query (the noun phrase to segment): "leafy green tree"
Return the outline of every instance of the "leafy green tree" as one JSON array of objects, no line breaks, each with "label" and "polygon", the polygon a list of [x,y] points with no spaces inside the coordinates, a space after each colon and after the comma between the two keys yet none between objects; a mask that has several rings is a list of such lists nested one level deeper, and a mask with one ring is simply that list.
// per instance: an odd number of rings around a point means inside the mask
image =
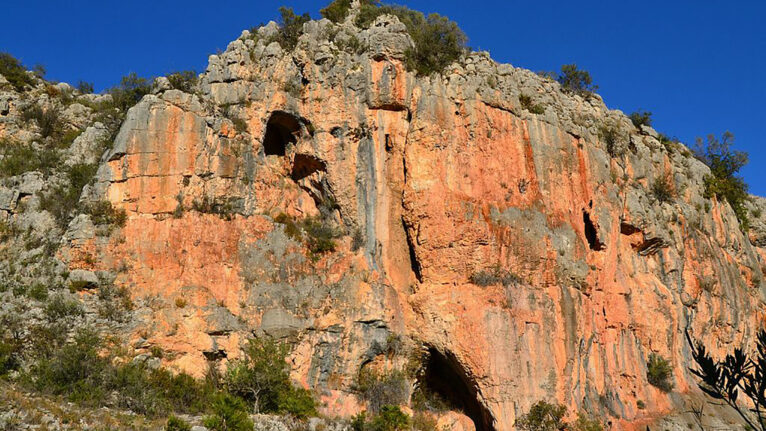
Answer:
[{"label": "leafy green tree", "polygon": [[646,126],[651,127],[652,123],[652,113],[648,111],[639,110],[630,114],[629,118],[636,128],[640,128],[642,126]]},{"label": "leafy green tree", "polygon": [[[766,331],[762,330],[757,334],[756,348],[752,355],[745,353],[745,346],[735,348],[733,353],[728,354],[724,360],[714,360],[701,342],[695,343],[687,330],[686,335],[696,367],[689,370],[699,379],[698,385],[701,390],[714,399],[722,401],[734,409],[752,430],[766,431]],[[752,409],[740,403],[740,394],[743,394],[752,405]]]},{"label": "leafy green tree", "polygon": [[562,65],[560,74],[558,76],[557,80],[561,85],[564,90],[584,96],[589,96],[598,89],[598,86],[594,84],[591,76],[588,71],[578,69],[577,64]]},{"label": "leafy green tree", "polygon": [[241,398],[251,404],[255,412],[279,413],[288,413],[301,417],[316,415],[316,404],[310,393],[304,389],[293,388],[289,378],[288,367],[285,359],[288,351],[288,345],[266,338],[258,338],[250,340],[245,348],[241,359],[233,361],[228,367],[225,378],[225,386],[229,392]]},{"label": "leafy green tree", "polygon": [[138,76],[134,71],[128,75],[123,77],[119,85],[110,89],[108,92],[112,95],[114,106],[122,111],[126,111],[140,101],[143,96],[150,93],[151,89],[151,81],[145,78]]},{"label": "leafy green tree", "polygon": [[515,426],[522,431],[556,431],[566,429],[567,425],[564,420],[567,410],[565,406],[556,404],[552,404],[542,400],[534,404],[528,413],[517,419]]},{"label": "leafy green tree", "polygon": [[422,76],[426,76],[435,73],[440,73],[453,62],[460,58],[466,50],[467,37],[456,23],[443,16],[434,13],[426,16],[421,12],[402,6],[385,5],[379,6],[374,2],[364,2],[356,19],[357,27],[368,28],[377,17],[384,14],[390,14],[396,16],[406,27],[414,43],[414,47],[406,52],[407,67]]},{"label": "leafy green tree", "polygon": [[279,8],[280,16],[279,23],[280,27],[277,39],[282,48],[288,51],[292,51],[296,46],[299,38],[303,31],[303,25],[311,20],[310,16],[307,12],[301,15],[297,15],[292,8],[284,7],[285,6]]},{"label": "leafy green tree", "polygon": [[204,418],[203,423],[206,427],[215,431],[253,431],[253,423],[249,418],[247,412],[247,407],[242,399],[225,393],[221,393],[216,396],[213,402],[212,407],[213,414]]},{"label": "leafy green tree", "polygon": [[730,204],[736,215],[744,232],[749,228],[749,220],[745,203],[750,200],[748,192],[748,186],[742,177],[736,175],[748,162],[749,158],[746,152],[732,150],[734,135],[728,131],[722,135],[720,140],[713,135],[708,135],[707,142],[698,137],[694,150],[695,156],[709,167],[711,171],[710,175],[705,177],[705,197],[710,198],[715,195],[719,200],[724,199]]}]

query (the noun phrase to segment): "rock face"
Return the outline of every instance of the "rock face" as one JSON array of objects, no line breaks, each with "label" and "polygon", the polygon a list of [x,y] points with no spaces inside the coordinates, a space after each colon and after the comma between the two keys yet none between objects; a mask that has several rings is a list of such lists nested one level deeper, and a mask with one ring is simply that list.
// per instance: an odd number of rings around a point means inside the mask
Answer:
[{"label": "rock face", "polygon": [[[484,53],[472,53],[440,75],[419,78],[404,68],[403,53],[412,41],[395,17],[383,16],[368,31],[323,20],[306,23],[296,50],[287,53],[275,42],[265,44],[274,24],[244,34],[211,60],[194,95],[162,87],[130,110],[111,150],[102,157],[95,184],[85,190],[86,199],[105,199],[128,212],[127,223],[104,240],[76,218],[60,253],[69,268],[88,281],[94,273],[113,274],[140,306],[131,333],[142,348],[158,345],[166,351],[162,364],[201,376],[209,362],[235,359],[246,337],[265,335],[286,339],[294,346],[290,358],[294,380],[318,393],[326,414],[348,416],[362,408],[353,386],[362,367],[397,368],[407,362],[396,346],[426,352],[420,375],[463,409],[477,430],[511,431],[516,418],[541,398],[608,417],[614,429],[632,429],[684,408],[697,389],[687,369],[691,359],[683,334],[687,330],[719,354],[749,339],[762,326],[766,243],[757,229],[747,238],[728,204],[703,198],[703,178],[710,170],[682,148],[665,147],[652,129],[637,130],[621,112],[608,110],[599,97],[584,98],[562,92],[558,84],[525,70],[494,62]],[[307,249],[308,233],[296,234],[290,220],[320,220],[340,234],[333,252]],[[647,383],[647,357],[654,352],[670,360],[675,390],[668,395]],[[660,180],[668,180],[673,198],[661,201],[652,190]],[[530,114],[520,103],[521,94],[544,108],[543,114]],[[604,126],[619,132],[612,143],[602,138]],[[368,49],[349,49],[351,38]],[[12,198],[0,192],[0,205]]]}]

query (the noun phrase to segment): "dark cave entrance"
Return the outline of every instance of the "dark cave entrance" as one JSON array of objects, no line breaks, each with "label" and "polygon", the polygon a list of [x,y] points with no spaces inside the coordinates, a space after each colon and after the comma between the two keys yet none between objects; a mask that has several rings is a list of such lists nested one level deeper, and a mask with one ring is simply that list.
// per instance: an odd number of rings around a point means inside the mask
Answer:
[{"label": "dark cave entrance", "polygon": [[297,137],[300,133],[301,129],[300,121],[294,116],[285,112],[277,111],[272,114],[267,123],[263,142],[264,152],[265,156],[273,155],[282,156],[286,156],[286,149],[289,144],[295,144],[297,141]]},{"label": "dark cave entrance", "polygon": [[493,418],[490,412],[478,399],[478,389],[475,383],[470,379],[465,370],[451,352],[443,353],[432,347],[429,349],[423,372],[418,380],[418,389],[420,402],[425,403],[424,408],[438,408],[437,404],[450,410],[461,411],[473,421],[477,431],[494,431]]},{"label": "dark cave entrance", "polygon": [[606,246],[599,240],[596,227],[592,221],[588,212],[583,209],[583,216],[584,228],[586,239],[589,245],[590,249],[597,251],[603,250]]}]

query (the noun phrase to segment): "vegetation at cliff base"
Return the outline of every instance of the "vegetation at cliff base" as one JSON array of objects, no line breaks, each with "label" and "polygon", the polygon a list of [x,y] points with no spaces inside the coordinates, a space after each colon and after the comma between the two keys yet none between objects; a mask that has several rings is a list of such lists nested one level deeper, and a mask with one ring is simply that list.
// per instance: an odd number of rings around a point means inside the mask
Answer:
[{"label": "vegetation at cliff base", "polygon": [[561,430],[580,431],[604,431],[603,425],[598,419],[594,418],[587,414],[580,412],[576,421],[570,424],[564,420],[567,415],[567,409],[564,405],[554,404],[542,400],[535,403],[526,414],[521,415],[517,420],[515,426],[522,431],[557,431]]},{"label": "vegetation at cliff base", "polygon": [[749,199],[748,187],[743,178],[737,174],[748,162],[748,154],[744,152],[733,150],[734,135],[727,131],[719,139],[712,135],[708,135],[706,142],[701,138],[697,138],[696,145],[694,151],[695,156],[709,167],[712,172],[704,178],[705,190],[705,197],[710,198],[714,196],[720,200],[726,200],[731,206],[734,211],[742,229],[746,231],[749,227],[748,213],[745,204]]}]

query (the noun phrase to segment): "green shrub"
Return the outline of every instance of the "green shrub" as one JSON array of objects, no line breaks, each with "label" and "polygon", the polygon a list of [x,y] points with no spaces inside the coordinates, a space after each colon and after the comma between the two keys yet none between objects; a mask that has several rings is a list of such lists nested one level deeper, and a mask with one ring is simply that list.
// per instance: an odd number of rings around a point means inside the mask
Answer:
[{"label": "green shrub", "polygon": [[335,251],[336,247],[335,239],[340,235],[328,219],[321,217],[308,217],[302,221],[302,227],[307,235],[306,241],[309,249],[312,254],[317,255]]},{"label": "green shrub", "polygon": [[77,210],[80,196],[85,185],[89,183],[95,175],[98,167],[98,164],[75,164],[68,168],[67,175],[67,182],[57,186],[52,190],[46,194],[41,194],[40,199],[40,208],[49,212],[53,215],[62,227],[66,226],[71,218],[72,214]]},{"label": "green shrub", "polygon": [[60,133],[62,125],[61,115],[58,108],[52,107],[44,109],[38,105],[32,104],[21,111],[21,117],[24,122],[29,122],[34,121],[40,129],[41,136],[44,138]]},{"label": "green shrub", "polygon": [[48,176],[55,167],[59,165],[60,157],[57,151],[48,147],[44,147],[38,150],[29,144],[16,143],[5,140],[0,142],[0,153],[3,157],[0,160],[0,178],[17,176],[27,172],[38,171]]},{"label": "green shrub", "polygon": [[370,411],[377,414],[385,405],[399,405],[405,403],[409,396],[409,385],[405,373],[400,370],[395,370],[388,373],[378,373],[365,368],[360,372],[357,383],[356,388],[362,397],[368,404]]},{"label": "green shrub", "polygon": [[569,64],[561,66],[561,71],[557,78],[557,80],[565,91],[587,97],[593,94],[598,88],[598,86],[593,84],[591,75],[587,71],[578,69],[577,64]]},{"label": "green shrub", "polygon": [[643,126],[651,127],[652,123],[652,113],[647,111],[640,110],[630,114],[629,117],[634,126],[639,129]]},{"label": "green shrub", "polygon": [[4,339],[0,339],[0,378],[5,377],[8,373],[19,369],[21,365],[21,344],[20,340],[12,338]]},{"label": "green shrub", "polygon": [[296,15],[292,8],[284,7],[285,6],[279,8],[280,15],[279,24],[280,28],[276,39],[280,46],[287,51],[292,51],[297,45],[298,39],[303,32],[303,25],[311,20],[308,12],[301,15]]},{"label": "green shrub", "polygon": [[316,414],[316,403],[308,391],[294,388],[291,383],[288,372],[288,366],[285,359],[288,352],[288,346],[271,339],[259,338],[250,340],[243,350],[243,357],[230,363],[226,372],[224,385],[230,393],[239,397],[252,405],[255,412],[276,413],[287,413],[300,417],[306,417]]},{"label": "green shrub", "polygon": [[90,94],[94,93],[94,83],[81,80],[77,83],[76,90],[82,94]]},{"label": "green shrub", "polygon": [[520,277],[514,273],[508,270],[502,268],[498,265],[488,270],[477,271],[470,275],[469,281],[475,285],[484,287],[494,285],[501,284],[505,286],[508,286],[520,283],[522,281]]},{"label": "green shrub", "polygon": [[73,317],[80,317],[84,316],[84,310],[81,304],[77,299],[65,297],[63,294],[57,294],[50,298],[44,309],[46,317],[50,321],[57,321]]},{"label": "green shrub", "polygon": [[118,288],[111,284],[106,284],[99,287],[98,296],[99,301],[98,310],[99,316],[108,320],[121,321],[125,319],[127,315],[133,308],[133,306],[128,289],[124,285]]},{"label": "green shrub", "polygon": [[195,70],[186,70],[184,71],[179,71],[168,74],[167,78],[174,89],[180,90],[186,93],[192,93],[196,85],[198,80],[198,76]]},{"label": "green shrub", "polygon": [[565,406],[556,404],[552,404],[541,400],[534,404],[531,408],[529,412],[518,418],[515,425],[519,430],[526,431],[556,431],[565,429],[567,424],[564,420],[567,410]]},{"label": "green shrub", "polygon": [[140,101],[142,97],[151,92],[151,81],[145,78],[138,76],[134,71],[128,75],[123,77],[119,85],[108,90],[113,99],[112,105],[122,111],[126,111]]},{"label": "green shrub", "polygon": [[351,5],[351,0],[334,0],[324,8],[320,10],[321,16],[334,22],[337,23],[343,22],[348,15]]},{"label": "green shrub", "polygon": [[655,178],[654,182],[652,186],[652,194],[658,201],[662,203],[669,202],[674,199],[675,195],[672,177],[669,173]]},{"label": "green shrub", "polygon": [[253,423],[249,418],[247,412],[247,407],[241,399],[228,394],[220,394],[215,397],[212,407],[213,414],[204,418],[203,423],[205,427],[215,431],[253,431]]},{"label": "green shrub", "polygon": [[48,297],[48,290],[47,286],[41,283],[34,283],[27,292],[27,294],[29,297],[38,301],[45,301]]},{"label": "green shrub", "polygon": [[710,198],[715,195],[719,200],[726,200],[731,206],[739,220],[741,229],[746,232],[749,227],[749,221],[745,203],[750,200],[748,192],[748,186],[742,177],[736,175],[748,162],[748,153],[732,150],[734,135],[727,130],[719,141],[714,135],[709,135],[706,142],[698,137],[694,152],[696,157],[708,166],[712,172],[705,179],[705,197]]},{"label": "green shrub", "polygon": [[395,405],[388,405],[382,407],[379,413],[371,420],[371,431],[395,431],[404,430],[409,427],[409,418],[405,413],[401,411],[400,407]]},{"label": "green shrub", "polygon": [[388,5],[380,6],[373,2],[364,2],[356,19],[357,27],[368,28],[377,17],[384,14],[391,14],[397,16],[406,27],[414,43],[414,48],[409,49],[406,53],[406,63],[409,70],[415,71],[418,75],[427,76],[436,73],[442,73],[446,67],[461,57],[467,49],[467,38],[457,24],[447,18],[435,13],[426,16],[421,12],[413,10],[403,6]]},{"label": "green shrub", "polygon": [[34,386],[40,391],[57,395],[66,395],[71,401],[90,402],[101,399],[104,393],[103,389],[103,381],[104,371],[109,365],[108,360],[100,355],[101,340],[94,331],[83,329],[76,333],[74,341],[63,346],[55,352],[53,357],[49,359],[42,359],[33,365],[30,372],[32,376]]},{"label": "green shrub", "polygon": [[387,405],[382,407],[379,413],[369,418],[365,411],[358,413],[352,420],[351,427],[354,431],[397,431],[404,430],[409,428],[410,420],[408,416],[397,406]]},{"label": "green shrub", "polygon": [[191,431],[191,425],[184,420],[173,415],[171,415],[168,419],[165,427],[165,431]]},{"label": "green shrub", "polygon": [[654,386],[665,392],[669,392],[673,389],[672,376],[672,369],[668,360],[657,354],[651,353],[647,365],[647,378],[649,383]]},{"label": "green shrub", "polygon": [[543,114],[545,111],[545,107],[541,105],[534,104],[530,96],[524,94],[520,94],[519,99],[521,107],[526,110],[534,114]]},{"label": "green shrub", "polygon": [[101,200],[87,204],[86,212],[90,214],[92,222],[96,225],[112,225],[122,227],[124,226],[127,220],[127,212],[123,209],[116,209],[109,200]]},{"label": "green shrub", "polygon": [[422,411],[418,411],[414,413],[412,420],[412,429],[416,431],[436,431],[438,430],[437,426],[438,424],[436,419],[432,415],[424,413]]},{"label": "green shrub", "polygon": [[21,63],[21,62],[10,54],[5,52],[0,52],[0,75],[3,75],[17,91],[24,91],[26,86],[35,84],[33,78],[29,76],[25,67]]},{"label": "green shrub", "polygon": [[621,135],[618,127],[612,124],[609,125],[605,124],[599,128],[599,137],[604,142],[608,154],[612,157],[618,157],[623,155],[623,151],[619,146]]},{"label": "green shrub", "polygon": [[571,428],[572,431],[603,431],[604,429],[603,423],[599,420],[581,412]]}]

